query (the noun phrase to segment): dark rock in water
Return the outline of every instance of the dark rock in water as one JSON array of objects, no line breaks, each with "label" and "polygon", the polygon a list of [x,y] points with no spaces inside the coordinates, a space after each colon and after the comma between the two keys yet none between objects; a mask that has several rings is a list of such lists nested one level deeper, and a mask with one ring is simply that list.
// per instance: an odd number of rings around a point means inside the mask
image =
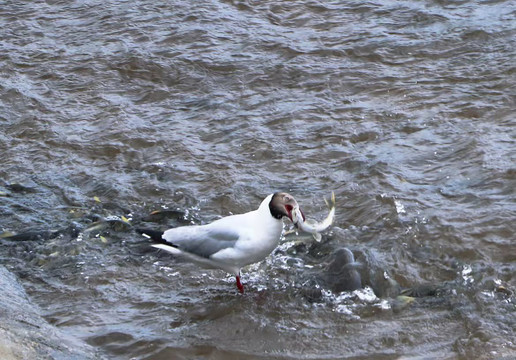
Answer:
[{"label": "dark rock in water", "polygon": [[380,263],[377,256],[375,256],[373,252],[369,250],[359,250],[355,251],[357,261],[362,265],[359,268],[362,279],[363,286],[370,286],[377,297],[387,297],[392,298],[398,296],[401,290],[399,284],[390,276],[388,271],[384,265]]},{"label": "dark rock in water", "polygon": [[33,241],[46,240],[51,239],[57,237],[60,233],[60,231],[44,230],[34,230],[12,235],[3,237],[3,239],[13,241]]},{"label": "dark rock in water", "polygon": [[62,233],[65,234],[69,235],[70,237],[75,238],[84,230],[84,226],[81,224],[76,222],[72,222],[66,229],[64,229]]},{"label": "dark rock in water", "polygon": [[301,293],[309,302],[316,302],[322,300],[323,296],[322,289],[328,289],[335,293],[346,291],[353,291],[367,286],[371,287],[376,296],[380,298],[398,299],[393,304],[399,308],[403,308],[412,302],[413,298],[430,297],[435,297],[443,294],[443,286],[431,284],[418,284],[402,290],[397,281],[392,278],[385,264],[381,263],[380,258],[371,249],[358,249],[353,252],[349,248],[341,247],[326,255],[327,260],[323,263],[324,267],[314,271],[304,281]]},{"label": "dark rock in water", "polygon": [[440,288],[440,286],[438,286],[431,284],[420,284],[407,289],[403,289],[401,292],[401,295],[413,297],[420,297],[435,296],[437,295]]},{"label": "dark rock in water", "polygon": [[333,251],[329,257],[330,259],[324,269],[323,273],[318,276],[319,282],[323,287],[328,288],[336,293],[344,291],[351,291],[359,289],[365,286],[370,286],[377,297],[395,297],[400,293],[400,288],[397,282],[389,276],[385,266],[382,266],[372,252],[368,250],[356,250],[354,254],[350,249],[343,247]]},{"label": "dark rock in water", "polygon": [[322,290],[319,288],[314,287],[314,288],[305,287],[301,289],[301,293],[306,300],[312,303],[315,302],[321,301],[323,294],[322,295]]},{"label": "dark rock in water", "polygon": [[356,262],[353,254],[348,248],[339,248],[331,254],[331,260],[324,270],[324,279],[329,288],[334,292],[351,291],[358,289],[362,287],[362,282],[360,274],[357,269],[361,266]]},{"label": "dark rock in water", "polygon": [[321,286],[322,281],[320,281],[317,277],[313,277],[310,279],[306,280],[303,284],[300,289],[300,294],[308,301],[312,303],[322,301],[323,297],[323,294]]},{"label": "dark rock in water", "polygon": [[84,227],[78,223],[74,222],[65,228],[58,230],[31,230],[18,234],[0,235],[0,239],[8,240],[13,241],[34,241],[49,240],[55,238],[60,235],[68,235],[72,237],[77,237]]},{"label": "dark rock in water", "polygon": [[30,302],[27,295],[15,276],[5,268],[0,266],[0,358],[9,360],[22,359],[73,359],[78,360],[103,358],[93,348],[79,340],[68,336],[59,329],[52,326],[42,318],[39,308]]},{"label": "dark rock in water", "polygon": [[5,187],[15,193],[37,193],[36,186],[23,185],[19,183],[12,183],[10,184],[6,184]]},{"label": "dark rock in water", "polygon": [[335,293],[339,293],[345,291],[353,291],[368,286],[372,288],[376,296],[381,297],[394,297],[398,296],[400,292],[400,288],[397,282],[389,276],[384,266],[382,266],[372,252],[368,250],[356,250],[355,255],[349,248],[341,247],[326,255],[330,259],[326,261],[324,267],[311,274],[309,279],[305,279],[301,293],[307,300],[313,302],[321,300],[323,296],[322,289],[328,289]]},{"label": "dark rock in water", "polygon": [[186,219],[186,212],[176,209],[163,209],[154,211],[147,215],[142,218],[143,221],[148,222],[159,223],[165,220],[172,219],[177,221],[181,223],[188,223],[191,221],[188,219]]}]

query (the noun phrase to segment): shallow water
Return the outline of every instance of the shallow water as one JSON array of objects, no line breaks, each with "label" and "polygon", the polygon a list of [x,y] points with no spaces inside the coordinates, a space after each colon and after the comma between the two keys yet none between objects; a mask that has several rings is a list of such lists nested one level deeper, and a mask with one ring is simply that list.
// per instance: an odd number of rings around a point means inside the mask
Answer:
[{"label": "shallow water", "polygon": [[[176,359],[293,359],[508,358],[516,355],[516,287],[515,198],[516,179],[515,72],[516,7],[512,1],[395,2],[241,1],[146,1],[8,2],[0,7],[0,179],[0,229],[6,234],[43,233],[23,241],[1,240],[0,260],[21,279],[30,297],[44,310],[48,322],[98,348],[107,358]],[[334,189],[338,205],[335,225],[319,245],[311,243],[310,237],[291,235],[265,262],[251,266],[242,276],[248,290],[244,296],[238,294],[231,277],[222,272],[198,270],[193,265],[150,249],[148,243],[121,222],[91,226],[100,219],[125,216],[133,225],[144,221],[161,228],[208,221],[255,208],[268,193],[284,189],[296,197],[309,217],[321,219],[326,214],[323,199]],[[341,246],[370,255],[375,267],[407,288],[430,283],[445,289],[434,296],[418,297],[408,305],[392,296],[376,297],[370,288],[336,294],[325,288],[316,302],[303,295],[303,289],[322,271],[330,253]],[[147,215],[157,209],[179,210],[152,217]],[[56,236],[42,234],[49,230],[63,230]]]}]

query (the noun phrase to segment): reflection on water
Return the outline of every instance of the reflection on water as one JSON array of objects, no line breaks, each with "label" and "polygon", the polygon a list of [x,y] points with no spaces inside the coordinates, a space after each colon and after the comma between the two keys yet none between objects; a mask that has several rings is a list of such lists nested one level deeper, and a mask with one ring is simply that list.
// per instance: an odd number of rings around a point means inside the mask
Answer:
[{"label": "reflection on water", "polygon": [[[510,358],[516,350],[514,303],[516,251],[514,240],[515,197],[514,68],[514,6],[510,1],[435,2],[250,2],[238,1],[157,3],[143,0],[135,2],[84,2],[8,3],[0,8],[0,148],[2,155],[0,198],[1,261],[21,279],[33,301],[42,307],[49,322],[99,349],[109,358],[181,359],[198,358],[317,358],[396,359],[400,356],[438,358]],[[322,219],[326,211],[322,198],[335,191],[338,206],[335,225],[319,245],[309,237],[290,235],[266,261],[251,266],[242,276],[250,291],[242,297],[235,292],[232,278],[223,272],[199,270],[187,262],[156,252],[130,228],[141,222],[161,228],[207,222],[256,207],[266,195],[278,189],[292,193],[311,217]],[[355,291],[333,292],[326,272],[335,251],[344,247],[353,251],[364,287]]]}]

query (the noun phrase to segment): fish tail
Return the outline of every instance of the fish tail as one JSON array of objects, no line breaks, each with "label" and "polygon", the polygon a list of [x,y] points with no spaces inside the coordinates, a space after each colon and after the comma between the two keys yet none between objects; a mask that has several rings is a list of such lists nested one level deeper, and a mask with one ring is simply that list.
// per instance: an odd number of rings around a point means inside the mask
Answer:
[{"label": "fish tail", "polygon": [[335,206],[336,202],[336,200],[335,195],[333,190],[332,192],[331,201],[331,205],[325,197],[324,200],[326,204],[330,209]]}]

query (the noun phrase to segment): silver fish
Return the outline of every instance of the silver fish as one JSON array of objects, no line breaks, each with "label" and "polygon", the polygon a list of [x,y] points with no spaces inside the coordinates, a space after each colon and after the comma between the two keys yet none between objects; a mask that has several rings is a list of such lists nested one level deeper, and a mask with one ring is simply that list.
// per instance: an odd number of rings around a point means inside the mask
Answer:
[{"label": "silver fish", "polygon": [[325,199],[324,199],[326,203],[330,210],[328,215],[323,221],[319,222],[305,218],[304,214],[303,214],[300,209],[298,205],[293,209],[292,216],[292,221],[296,227],[304,232],[311,233],[316,241],[320,242],[322,238],[321,233],[323,232],[331,226],[334,220],[335,214],[335,195],[333,191],[332,192],[330,203]]}]

